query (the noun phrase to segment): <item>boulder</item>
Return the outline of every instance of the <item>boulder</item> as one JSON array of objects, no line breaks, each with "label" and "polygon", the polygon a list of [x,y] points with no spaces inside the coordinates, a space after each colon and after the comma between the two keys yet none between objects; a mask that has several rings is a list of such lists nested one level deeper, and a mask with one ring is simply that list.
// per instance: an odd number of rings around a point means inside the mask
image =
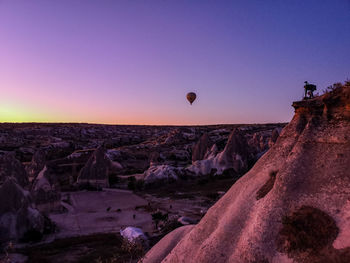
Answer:
[{"label": "boulder", "polygon": [[147,170],[144,173],[144,178],[145,184],[150,184],[161,181],[168,181],[177,180],[178,178],[178,168],[168,165],[155,165],[157,166],[152,166]]},{"label": "boulder", "polygon": [[141,229],[136,227],[127,227],[124,229],[119,231],[122,237],[130,242],[134,243],[136,242],[140,242],[142,243],[148,240],[148,239]]}]

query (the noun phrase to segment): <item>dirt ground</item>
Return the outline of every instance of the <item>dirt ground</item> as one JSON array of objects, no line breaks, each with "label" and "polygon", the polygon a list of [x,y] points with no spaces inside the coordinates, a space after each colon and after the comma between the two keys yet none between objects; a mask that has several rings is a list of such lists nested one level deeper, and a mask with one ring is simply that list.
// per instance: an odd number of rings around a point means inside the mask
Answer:
[{"label": "dirt ground", "polygon": [[[120,258],[120,262],[130,262],[130,258],[136,258],[134,250],[122,248],[123,240],[118,232],[125,227],[131,226],[140,228],[150,236],[150,246],[155,244],[162,236],[181,224],[175,222],[180,217],[186,217],[191,219],[195,222],[200,220],[211,206],[227,191],[234,182],[234,178],[202,178],[194,180],[174,183],[170,185],[161,185],[157,187],[136,192],[116,189],[105,189],[99,191],[62,192],[62,203],[67,212],[49,214],[50,219],[56,224],[58,231],[46,237],[42,242],[23,247],[19,246],[15,253],[21,258],[24,254],[29,262],[113,262],[109,260],[116,257]],[[169,216],[169,224],[161,223],[157,230],[152,219],[152,214],[159,211]],[[147,252],[135,250],[138,254]]]},{"label": "dirt ground", "polygon": [[64,206],[69,210],[65,213],[51,214],[48,216],[57,226],[59,231],[52,236],[55,238],[69,237],[97,233],[108,233],[119,232],[121,228],[129,226],[139,227],[145,232],[149,232],[153,229],[151,216],[148,212],[135,208],[140,206],[144,206],[148,204],[146,200],[134,194],[130,191],[111,189],[107,189],[102,191],[90,191],[68,192],[63,193]]}]

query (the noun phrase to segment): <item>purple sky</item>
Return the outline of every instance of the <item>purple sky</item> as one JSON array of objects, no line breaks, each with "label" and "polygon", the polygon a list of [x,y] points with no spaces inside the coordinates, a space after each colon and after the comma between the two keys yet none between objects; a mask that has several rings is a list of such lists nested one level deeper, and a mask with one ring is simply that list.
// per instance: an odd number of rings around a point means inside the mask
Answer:
[{"label": "purple sky", "polygon": [[[317,84],[320,91],[332,83],[350,78],[350,0],[226,1],[203,0],[143,1],[132,0],[98,1],[59,0],[55,1],[15,0],[0,0],[0,122],[19,121],[82,122],[131,124],[199,124],[280,122],[289,121],[293,114],[292,101],[301,99],[304,80]],[[191,107],[185,97],[188,91],[196,91],[198,98]]]}]

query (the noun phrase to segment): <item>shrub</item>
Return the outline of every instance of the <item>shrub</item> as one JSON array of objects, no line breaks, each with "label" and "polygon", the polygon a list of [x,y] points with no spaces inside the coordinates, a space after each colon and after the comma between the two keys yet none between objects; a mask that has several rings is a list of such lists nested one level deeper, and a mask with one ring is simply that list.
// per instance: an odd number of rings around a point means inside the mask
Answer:
[{"label": "shrub", "polygon": [[158,224],[162,221],[167,221],[168,219],[168,214],[163,214],[163,213],[159,211],[160,212],[158,212],[151,214],[152,218],[152,220],[153,220],[155,224],[155,228],[157,229],[158,228]]},{"label": "shrub", "polygon": [[161,230],[163,236],[164,235],[165,235],[171,232],[177,228],[182,226],[182,224],[175,219],[170,220],[166,221],[164,225]]}]

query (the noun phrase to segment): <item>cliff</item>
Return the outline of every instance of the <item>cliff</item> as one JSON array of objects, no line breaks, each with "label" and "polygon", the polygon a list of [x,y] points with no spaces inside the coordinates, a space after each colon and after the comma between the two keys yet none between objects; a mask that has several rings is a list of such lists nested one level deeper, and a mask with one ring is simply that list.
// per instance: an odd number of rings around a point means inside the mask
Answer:
[{"label": "cliff", "polygon": [[[189,231],[183,231],[184,235],[175,242],[171,235],[166,237],[147,254],[143,262],[283,262],[350,262],[350,86],[344,86],[322,96],[312,99],[293,103],[295,114],[292,120],[283,130],[273,147],[255,164],[253,168],[235,183],[231,188],[208,212],[200,222]],[[170,251],[164,255],[163,247]],[[173,240],[167,244],[166,240]]]}]

